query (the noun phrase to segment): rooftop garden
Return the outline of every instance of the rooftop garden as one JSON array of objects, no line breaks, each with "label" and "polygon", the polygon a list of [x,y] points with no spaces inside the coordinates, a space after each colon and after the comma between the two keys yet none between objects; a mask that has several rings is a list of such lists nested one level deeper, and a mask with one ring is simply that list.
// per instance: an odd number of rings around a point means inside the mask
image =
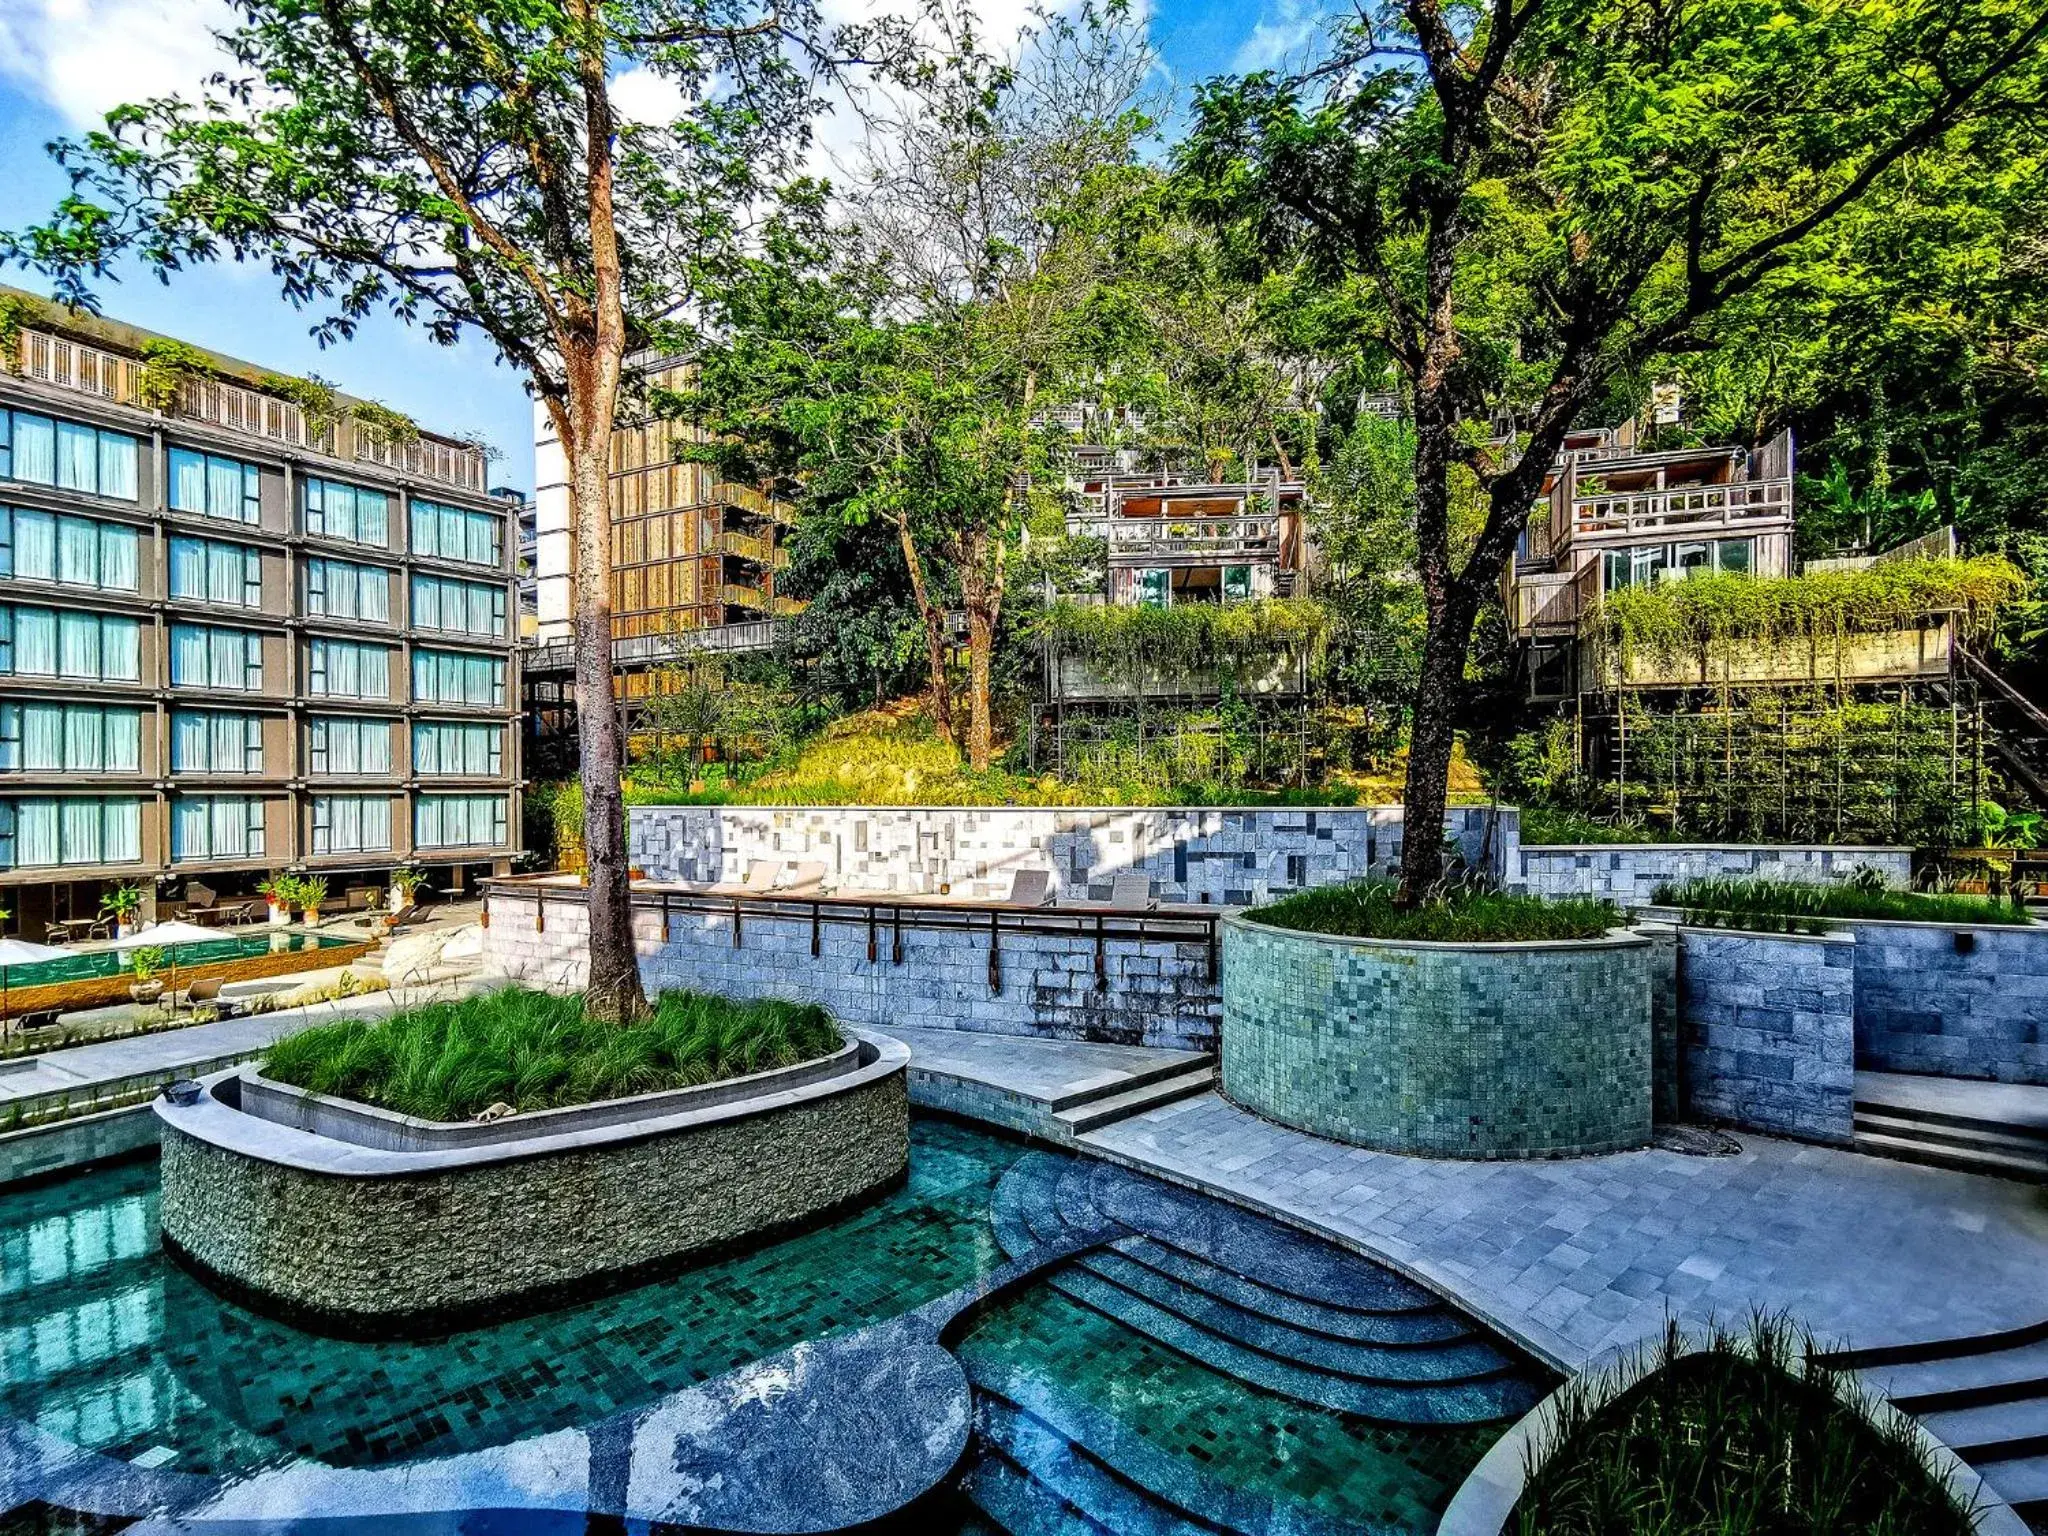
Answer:
[{"label": "rooftop garden", "polygon": [[1308,598],[1278,598],[1225,604],[1200,603],[1125,606],[1055,601],[1039,620],[1038,632],[1059,654],[1074,656],[1101,670],[1119,672],[1144,668],[1177,670],[1240,665],[1315,648],[1328,627],[1329,617],[1322,605]]},{"label": "rooftop garden", "polygon": [[340,1020],[277,1041],[263,1061],[262,1072],[278,1082],[432,1121],[464,1121],[502,1104],[521,1112],[565,1107],[713,1082],[813,1060],[840,1047],[841,1034],[823,1007],[775,1001],[746,1002],[691,992],[663,993],[647,1017],[625,1024],[590,1021],[584,1017],[581,999],[509,987],[487,994],[407,1009],[382,1021]]},{"label": "rooftop garden", "polygon": [[1595,939],[1625,922],[1621,910],[1611,902],[1595,898],[1550,898],[1473,890],[1454,890],[1406,909],[1396,904],[1396,885],[1389,881],[1366,881],[1309,889],[1247,911],[1248,919],[1276,927],[1342,937],[1419,941],[1475,943]]},{"label": "rooftop garden", "polygon": [[1816,1358],[1812,1344],[1775,1319],[1757,1319],[1740,1337],[1721,1330],[1695,1349],[1673,1327],[1660,1345],[1603,1379],[1581,1379],[1562,1390],[1549,1437],[1532,1447],[1530,1476],[1509,1528],[1523,1536],[1835,1536],[1881,1532],[1891,1536],[1968,1536],[1974,1518],[1932,1470],[1907,1417],[1861,1400],[1849,1380]]},{"label": "rooftop garden", "polygon": [[1844,882],[1822,884],[1763,878],[1701,878],[1660,887],[1654,894],[1658,904],[1682,908],[1689,922],[1707,926],[1735,927],[1777,932],[1818,932],[1835,922],[1857,919],[1913,921],[1991,926],[2026,926],[2033,920],[2023,905],[1983,895],[1908,891],[1887,886],[1875,871],[1861,870]]}]

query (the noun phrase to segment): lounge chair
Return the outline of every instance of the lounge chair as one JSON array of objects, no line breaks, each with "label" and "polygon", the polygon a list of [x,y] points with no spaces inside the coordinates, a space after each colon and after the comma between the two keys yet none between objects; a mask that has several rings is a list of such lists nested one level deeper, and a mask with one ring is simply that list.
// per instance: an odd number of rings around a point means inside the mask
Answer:
[{"label": "lounge chair", "polygon": [[827,867],[823,862],[806,862],[797,864],[786,881],[780,882],[774,887],[774,893],[780,895],[814,895],[822,893]]},{"label": "lounge chair", "polygon": [[174,1007],[189,1008],[210,1004],[219,1007],[223,1015],[232,1011],[231,1006],[220,1004],[220,994],[224,978],[215,976],[195,980],[172,999]]},{"label": "lounge chair", "polygon": [[738,883],[722,882],[706,888],[709,894],[763,896],[770,894],[776,886],[782,867],[778,860],[752,860],[744,881]]},{"label": "lounge chair", "polygon": [[369,916],[355,920],[358,926],[370,927],[388,936],[403,929],[425,925],[431,910],[417,903],[408,903],[396,912],[388,915],[372,912]]},{"label": "lounge chair", "polygon": [[1117,875],[1113,881],[1109,903],[1112,907],[1131,910],[1150,910],[1157,905],[1151,894],[1151,877],[1142,873],[1133,872]]},{"label": "lounge chair", "polygon": [[1006,899],[1008,904],[1027,907],[1051,906],[1053,899],[1050,871],[1038,869],[1021,869],[1014,872],[1011,889]]}]

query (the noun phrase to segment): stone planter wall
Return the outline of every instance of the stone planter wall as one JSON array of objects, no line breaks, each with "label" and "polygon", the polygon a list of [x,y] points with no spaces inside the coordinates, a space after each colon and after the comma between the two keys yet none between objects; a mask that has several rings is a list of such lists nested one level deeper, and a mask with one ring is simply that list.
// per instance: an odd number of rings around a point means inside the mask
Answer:
[{"label": "stone planter wall", "polygon": [[1391,1152],[1477,1158],[1556,1156],[1615,1151],[1647,1142],[1652,1124],[1652,952],[1649,940],[1627,933],[1581,942],[1489,945],[1419,944],[1337,938],[1274,928],[1231,916],[1223,925],[1222,1087],[1227,1095],[1255,1113],[1316,1135]]},{"label": "stone planter wall", "polygon": [[1681,927],[1678,973],[1685,1117],[1820,1142],[1847,1143],[1852,1139],[1856,1055],[1853,1013],[1856,943],[1847,933],[1804,937]]},{"label": "stone planter wall", "polygon": [[1645,844],[1517,845],[1506,873],[1509,886],[1543,896],[1591,895],[1605,897],[1629,907],[1651,904],[1658,886],[1700,877],[1765,878],[1792,881],[1825,882],[1842,878],[1861,866],[1878,869],[1892,885],[1907,885],[1911,872],[1911,849],[1892,847]]},{"label": "stone planter wall", "polygon": [[[824,863],[828,884],[867,891],[991,900],[1007,899],[1015,871],[1047,870],[1057,893],[1070,900],[1107,900],[1115,876],[1139,870],[1150,876],[1155,899],[1248,906],[1295,890],[1393,872],[1400,859],[1403,814],[1398,806],[1319,809],[824,807],[635,807],[629,811],[629,861],[655,881],[706,883],[743,880],[753,860]],[[1519,812],[1462,806],[1448,811],[1445,828],[1469,861],[1506,873],[1517,841]],[[1487,825],[1498,814],[1499,825],[1490,839]]]},{"label": "stone planter wall", "polygon": [[2048,926],[2012,928],[1860,920],[1847,925],[1854,934],[1855,1032],[1858,1063],[1868,1069],[2048,1085]]},{"label": "stone planter wall", "polygon": [[412,1153],[373,1150],[262,1120],[235,1108],[232,1072],[213,1079],[198,1104],[155,1106],[162,1125],[162,1228],[166,1244],[233,1295],[322,1331],[377,1337],[431,1331],[587,1296],[826,1215],[898,1180],[908,1161],[907,1050],[872,1036],[864,1067],[851,1074],[737,1104],[491,1147]]}]

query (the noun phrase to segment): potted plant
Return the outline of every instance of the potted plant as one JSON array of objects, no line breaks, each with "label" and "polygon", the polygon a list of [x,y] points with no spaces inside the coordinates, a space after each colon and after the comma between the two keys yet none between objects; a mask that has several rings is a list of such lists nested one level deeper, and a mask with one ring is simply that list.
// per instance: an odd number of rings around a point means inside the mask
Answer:
[{"label": "potted plant", "polygon": [[425,883],[425,872],[413,867],[401,867],[393,870],[388,896],[388,909],[395,915],[412,902],[417,892]]},{"label": "potted plant", "polygon": [[130,967],[135,979],[129,989],[131,997],[137,1004],[153,1004],[162,994],[165,984],[155,976],[166,962],[165,950],[154,946],[145,946],[135,950],[130,957]]},{"label": "potted plant", "polygon": [[101,916],[111,916],[115,921],[117,938],[126,938],[134,929],[135,922],[141,911],[143,900],[142,887],[134,885],[124,885],[102,895],[100,905]]},{"label": "potted plant", "polygon": [[308,927],[318,927],[320,920],[320,908],[328,890],[325,878],[316,876],[297,882],[297,896],[303,908],[303,920]]},{"label": "potted plant", "polygon": [[297,881],[289,875],[277,875],[260,882],[257,887],[258,892],[265,897],[268,907],[268,922],[273,926],[283,926],[289,922],[292,904],[297,895]]}]

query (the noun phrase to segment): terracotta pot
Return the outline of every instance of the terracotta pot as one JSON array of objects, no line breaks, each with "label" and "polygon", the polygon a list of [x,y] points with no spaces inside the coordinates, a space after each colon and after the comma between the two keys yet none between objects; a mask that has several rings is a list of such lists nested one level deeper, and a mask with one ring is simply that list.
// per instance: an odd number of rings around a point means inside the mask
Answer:
[{"label": "terracotta pot", "polygon": [[164,982],[155,979],[133,982],[129,989],[132,1000],[138,1004],[154,1003],[164,992]]},{"label": "terracotta pot", "polygon": [[317,927],[321,919],[320,909],[316,907],[307,907],[303,913],[303,921],[306,926]]}]

